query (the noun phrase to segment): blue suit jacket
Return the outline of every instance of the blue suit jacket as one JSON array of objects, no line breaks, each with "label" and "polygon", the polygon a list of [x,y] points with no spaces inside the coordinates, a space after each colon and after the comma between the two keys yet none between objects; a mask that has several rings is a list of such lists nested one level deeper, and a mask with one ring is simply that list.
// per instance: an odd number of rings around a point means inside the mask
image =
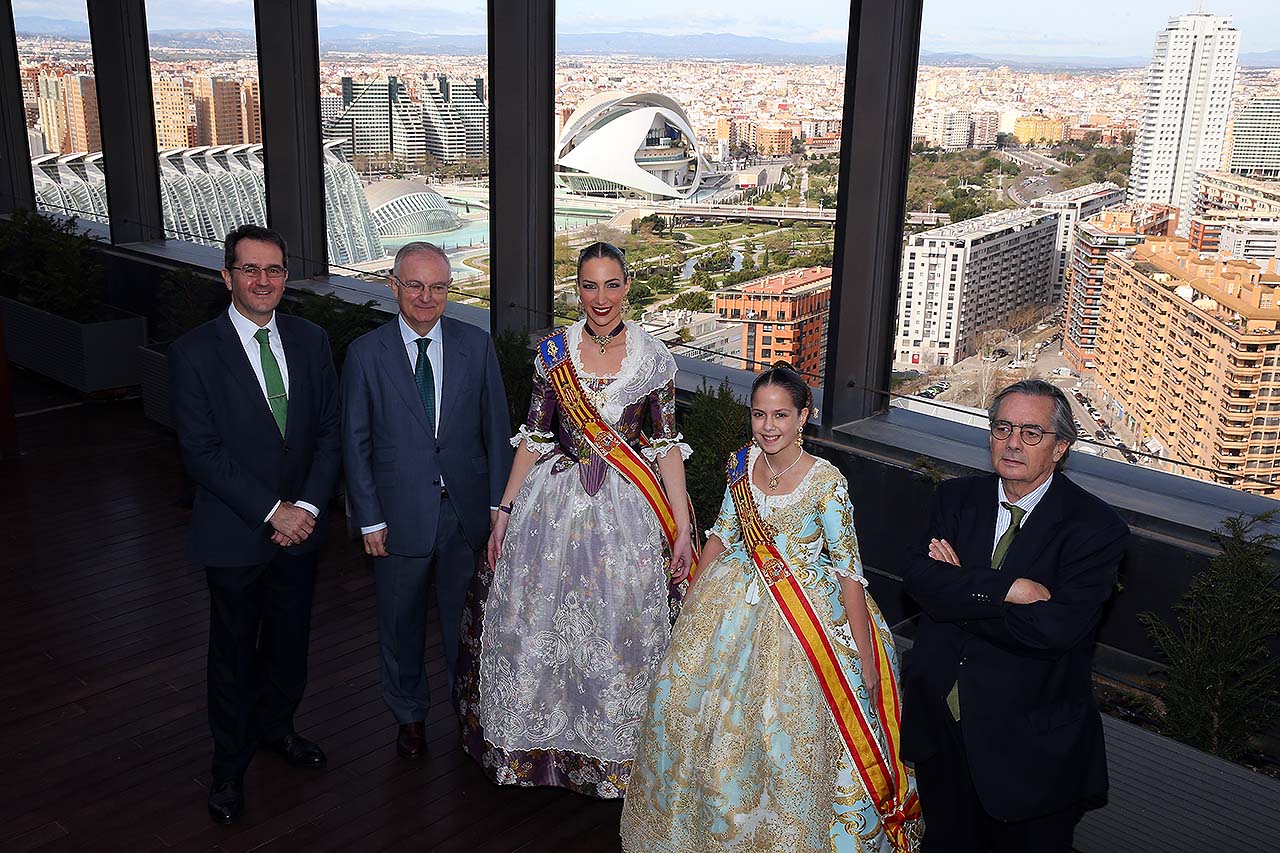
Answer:
[{"label": "blue suit jacket", "polygon": [[[324,514],[335,487],[341,464],[337,382],[329,342],[324,330],[304,319],[276,313],[276,320],[289,372],[289,404],[285,436],[281,435],[245,351],[226,311],[175,341],[168,350],[173,415],[185,468],[197,486],[187,551],[192,561],[205,566],[252,565],[268,561],[280,548],[271,541],[272,528],[264,519],[278,500],[309,502]],[[321,540],[319,523],[315,533],[288,553],[303,554],[315,551]]]},{"label": "blue suit jacket", "polygon": [[[949,540],[962,562],[958,567],[930,559],[927,538],[910,557],[904,573],[904,590],[922,606],[913,648],[904,654],[901,679],[903,692],[902,755],[907,761],[925,761],[939,748],[940,726],[951,725],[943,699],[958,681],[962,733],[975,789],[985,809],[997,819],[1010,821],[1034,818],[1104,796],[1108,785],[1101,721],[1092,695],[1091,664],[1097,627],[1114,587],[1129,531],[1115,511],[1060,472],[1011,544],[1001,570],[990,569],[996,517],[997,478],[994,474],[944,481],[934,492],[927,536]],[[1003,598],[1019,576],[1039,582],[1050,591],[1051,600],[1028,605],[1006,604]]]},{"label": "blue suit jacket", "polygon": [[387,551],[398,556],[429,556],[436,542],[442,475],[468,543],[477,550],[483,547],[489,536],[489,507],[499,504],[511,466],[510,427],[506,397],[492,339],[484,330],[446,316],[440,318],[444,355],[444,373],[437,415],[438,437],[431,433],[401,335],[398,317],[351,343],[344,366],[342,424],[347,491],[355,524],[360,528],[387,523]]}]

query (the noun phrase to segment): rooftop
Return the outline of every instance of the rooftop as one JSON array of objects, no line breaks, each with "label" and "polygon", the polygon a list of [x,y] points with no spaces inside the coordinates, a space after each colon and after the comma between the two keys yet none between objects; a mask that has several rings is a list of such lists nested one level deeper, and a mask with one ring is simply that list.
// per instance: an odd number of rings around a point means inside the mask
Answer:
[{"label": "rooftop", "polygon": [[982,236],[1011,228],[1033,224],[1050,217],[1056,217],[1057,213],[1031,208],[991,212],[975,218],[947,225],[921,232],[912,238],[912,243],[921,239],[957,239]]},{"label": "rooftop", "polygon": [[830,286],[832,271],[831,267],[813,267],[797,270],[791,270],[779,274],[766,276],[720,291],[727,295],[739,293],[754,294],[777,294],[790,293],[809,288],[817,289],[818,285]]},{"label": "rooftop", "polygon": [[1121,191],[1117,185],[1109,181],[1094,183],[1043,196],[1031,202],[1032,206],[1044,206],[1050,204],[1068,203],[1088,200],[1097,197],[1102,197]]}]

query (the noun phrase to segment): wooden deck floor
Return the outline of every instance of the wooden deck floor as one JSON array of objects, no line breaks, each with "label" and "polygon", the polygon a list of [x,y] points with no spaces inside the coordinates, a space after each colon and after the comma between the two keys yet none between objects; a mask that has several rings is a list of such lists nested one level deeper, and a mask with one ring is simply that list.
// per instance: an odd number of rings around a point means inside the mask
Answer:
[{"label": "wooden deck floor", "polygon": [[[457,725],[448,704],[438,700],[428,720],[429,755],[416,765],[401,761],[394,751],[395,724],[379,698],[373,578],[359,547],[343,538],[340,521],[329,532],[317,579],[308,690],[296,720],[299,731],[322,744],[330,761],[325,772],[296,771],[269,753],[257,756],[246,778],[247,813],[232,827],[216,827],[205,814],[211,744],[207,726],[204,685],[208,614],[205,578],[183,558],[188,512],[184,505],[187,490],[171,435],[144,421],[138,401],[87,402],[20,374],[17,381],[21,457],[0,464],[0,851],[288,850],[540,851],[615,851],[620,807],[554,789],[514,789],[493,787],[460,749]],[[433,697],[446,695],[437,634],[428,651]]]}]

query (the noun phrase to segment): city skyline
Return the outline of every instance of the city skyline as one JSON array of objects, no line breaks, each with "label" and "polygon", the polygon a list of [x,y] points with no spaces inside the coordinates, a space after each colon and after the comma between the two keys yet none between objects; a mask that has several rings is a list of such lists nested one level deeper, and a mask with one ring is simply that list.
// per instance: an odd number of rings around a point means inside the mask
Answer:
[{"label": "city skyline", "polygon": [[[1233,17],[1241,33],[1242,54],[1280,51],[1280,6],[1268,0],[1236,0],[1230,3],[1174,2],[1167,0],[1135,0],[1122,6],[1100,0],[1078,0],[1070,16],[1047,18],[1045,8],[1030,4],[1002,7],[998,16],[984,16],[977,3],[925,0],[921,44],[922,52],[1007,56],[1126,59],[1135,61],[1150,56],[1154,35],[1174,16],[1200,11]],[[772,0],[743,0],[728,12],[685,14],[675,26],[668,17],[613,17],[596,14],[597,5],[580,0],[562,0],[557,5],[557,33],[566,35],[628,32],[667,35],[725,34],[800,44],[827,43],[842,45],[847,36],[847,4],[830,0],[795,0],[782,16]],[[487,21],[485,3],[472,0],[445,8],[421,5],[410,0],[319,0],[319,17],[323,25],[368,28],[371,13],[377,12],[381,30],[432,35],[484,35]],[[193,0],[182,2],[147,2],[148,24],[151,31],[251,28],[253,19],[251,0]],[[14,16],[87,21],[84,0],[14,0]],[[1115,26],[1097,27],[1099,19],[1113,20]]]}]

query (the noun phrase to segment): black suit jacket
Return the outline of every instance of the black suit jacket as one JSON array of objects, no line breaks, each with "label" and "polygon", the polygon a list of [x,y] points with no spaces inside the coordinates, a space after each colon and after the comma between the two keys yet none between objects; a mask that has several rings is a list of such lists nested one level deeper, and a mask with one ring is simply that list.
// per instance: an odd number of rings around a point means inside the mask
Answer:
[{"label": "black suit jacket", "polygon": [[436,544],[442,476],[468,545],[477,551],[484,547],[489,535],[489,507],[499,505],[511,467],[510,424],[506,397],[492,339],[485,330],[443,315],[440,321],[444,356],[438,435],[431,432],[396,318],[356,340],[348,348],[343,377],[343,424],[345,472],[353,519],[359,528],[387,524],[386,548],[393,555],[413,557],[430,556]]},{"label": "black suit jacket", "polygon": [[[264,520],[278,500],[309,502],[324,514],[335,487],[341,464],[337,381],[327,334],[311,322],[277,312],[276,319],[289,373],[289,400],[286,434],[282,437],[244,349],[226,311],[190,332],[173,343],[168,352],[173,413],[184,465],[197,486],[187,553],[194,562],[207,566],[252,565],[269,560],[280,548],[270,540],[272,529]],[[306,555],[320,546],[319,523],[316,532],[300,545],[285,550]]]},{"label": "black suit jacket", "polygon": [[[990,569],[994,538],[998,479],[994,474],[946,481],[939,485],[932,500],[928,537],[949,540],[962,562],[959,567],[930,559],[927,538],[912,554],[905,573],[905,591],[923,607],[913,648],[904,655],[902,753],[907,760],[921,762],[937,751],[942,726],[953,724],[944,700],[958,680],[963,739],[975,789],[985,809],[996,819],[1011,821],[1037,817],[1104,796],[1108,786],[1101,720],[1092,696],[1091,665],[1097,626],[1114,586],[1129,531],[1110,507],[1057,472],[1050,487],[1013,541],[1001,570]],[[1051,600],[1028,605],[1004,604],[1009,587],[1019,577],[1035,580],[1049,589]]]}]

